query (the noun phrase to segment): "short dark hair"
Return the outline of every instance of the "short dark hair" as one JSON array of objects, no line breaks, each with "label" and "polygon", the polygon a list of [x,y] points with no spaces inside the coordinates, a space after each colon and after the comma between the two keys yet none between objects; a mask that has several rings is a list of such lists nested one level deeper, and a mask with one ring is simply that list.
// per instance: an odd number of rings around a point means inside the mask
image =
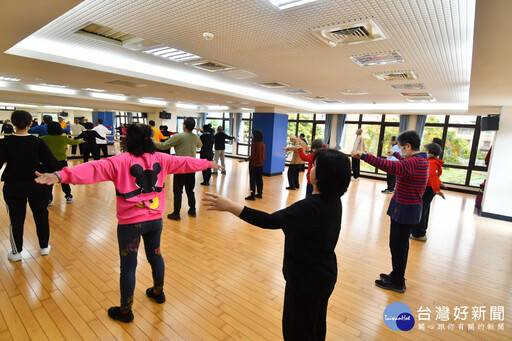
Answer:
[{"label": "short dark hair", "polygon": [[432,142],[427,144],[423,147],[427,150],[428,153],[432,154],[437,157],[441,154],[442,149],[440,145],[436,143]]},{"label": "short dark hair", "polygon": [[442,147],[443,146],[443,142],[442,139],[434,137],[432,141],[433,143],[437,143],[438,145]]},{"label": "short dark hair", "polygon": [[211,127],[208,125],[203,125],[203,133],[210,133],[211,131]]},{"label": "short dark hair", "polygon": [[349,159],[345,154],[333,149],[320,149],[315,154],[313,162],[316,170],[316,177],[318,189],[321,194],[331,199],[339,199],[347,190],[351,180],[351,168]]},{"label": "short dark hair", "polygon": [[43,115],[43,122],[47,124],[48,124],[53,121],[53,119],[51,115]]},{"label": "short dark hair", "polygon": [[47,126],[47,131],[49,135],[61,135],[62,133],[62,129],[61,125],[57,122],[49,122]]},{"label": "short dark hair", "polygon": [[93,124],[90,122],[86,122],[83,124],[85,128],[89,130],[94,128]]},{"label": "short dark hair", "polygon": [[134,124],[128,125],[126,132],[126,137],[123,139],[122,144],[123,151],[125,151],[135,156],[141,156],[145,153],[154,153],[156,150],[152,137],[153,130],[149,125],[138,123]]},{"label": "short dark hair", "polygon": [[194,130],[196,124],[194,118],[190,117],[186,117],[188,118],[185,118],[184,123],[183,123],[188,131],[190,131],[190,132]]},{"label": "short dark hair", "polygon": [[14,126],[18,129],[24,129],[29,126],[30,126],[32,119],[32,118],[31,114],[26,111],[21,110],[17,110],[13,112],[11,116],[11,120]]},{"label": "short dark hair", "polygon": [[149,125],[154,127],[155,125],[155,121],[154,120],[150,120],[148,123]]},{"label": "short dark hair", "polygon": [[103,120],[100,118],[98,118],[97,123],[99,124],[103,124]]},{"label": "short dark hair", "polygon": [[306,136],[304,135],[306,134],[302,133],[300,134],[300,138],[302,138]]},{"label": "short dark hair", "polygon": [[311,144],[311,149],[319,150],[323,148],[323,144],[324,145],[322,140],[320,139],[315,139]]},{"label": "short dark hair", "polygon": [[262,134],[261,130],[253,130],[252,134],[253,136],[253,140],[258,142],[263,141],[263,132]]},{"label": "short dark hair", "polygon": [[390,140],[395,142],[396,140],[396,136],[392,136],[391,138],[392,139]]},{"label": "short dark hair", "polygon": [[411,145],[411,149],[415,151],[419,150],[420,149],[421,141],[419,136],[417,132],[413,130],[403,132],[397,136],[397,141],[401,146],[405,146],[407,143]]}]

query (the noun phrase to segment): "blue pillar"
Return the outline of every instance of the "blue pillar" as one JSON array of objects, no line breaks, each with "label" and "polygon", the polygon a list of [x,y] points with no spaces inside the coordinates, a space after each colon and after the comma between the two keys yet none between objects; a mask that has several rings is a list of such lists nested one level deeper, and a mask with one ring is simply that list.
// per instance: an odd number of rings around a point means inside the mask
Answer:
[{"label": "blue pillar", "polygon": [[[115,130],[115,127],[114,112],[102,111],[93,111],[92,114],[92,123],[97,126],[97,122],[98,118],[103,120],[103,125],[113,132],[114,134]],[[106,138],[113,142],[113,136],[109,136]]]},{"label": "blue pillar", "polygon": [[288,119],[288,115],[284,114],[270,113],[253,113],[253,130],[260,129],[263,134],[263,140],[266,150],[266,158],[263,167],[263,174],[268,176],[279,175],[284,172],[285,164],[285,160],[286,152],[280,149],[286,146],[287,142]]}]

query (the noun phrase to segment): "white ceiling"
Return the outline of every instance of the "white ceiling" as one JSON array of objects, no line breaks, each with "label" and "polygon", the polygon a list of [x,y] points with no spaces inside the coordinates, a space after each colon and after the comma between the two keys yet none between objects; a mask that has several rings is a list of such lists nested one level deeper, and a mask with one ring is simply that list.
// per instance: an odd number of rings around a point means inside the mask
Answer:
[{"label": "white ceiling", "polygon": [[[123,110],[157,111],[161,109],[137,103],[136,98],[155,97],[164,99],[171,111],[175,102],[193,103],[199,105],[228,105],[233,112],[247,107],[258,110],[327,112],[462,112],[469,104],[471,112],[489,113],[504,105],[512,105],[512,67],[507,58],[511,53],[512,27],[509,17],[512,13],[512,0],[477,1],[476,12],[471,1],[441,0],[326,0],[287,10],[280,11],[263,0],[199,0],[167,1],[163,0],[55,1],[28,1],[34,6],[30,12],[26,10],[26,2],[1,2],[2,13],[0,49],[8,52],[0,55],[0,75],[22,78],[15,85],[5,81],[0,88],[0,102],[70,105]],[[136,51],[75,34],[76,30],[92,22],[201,56],[203,60],[211,60],[236,67],[236,71],[212,73]],[[314,28],[371,19],[380,27],[386,39],[367,43],[332,47],[319,40],[312,32]],[[410,103],[388,84],[423,83],[426,89],[410,92],[427,91],[436,99],[435,103]],[[361,67],[348,57],[397,51],[406,62],[385,65]],[[73,96],[40,94],[28,90],[26,85],[43,82],[62,84],[79,91]],[[129,96],[128,103],[93,99],[81,88],[97,88]],[[412,70],[419,76],[415,81],[380,81],[372,73],[405,71]],[[280,89],[266,89],[254,83],[277,81],[289,84],[288,90],[303,89],[312,92],[306,95],[291,95]],[[327,104],[305,96],[320,96],[345,102],[341,104]],[[341,95],[343,89],[366,90],[368,94],[357,96]],[[233,75],[251,73],[256,77],[236,80]],[[214,33],[214,40],[206,41],[202,36],[205,31]],[[128,82],[131,86],[108,83],[114,81]],[[476,14],[473,43],[473,18]]]}]

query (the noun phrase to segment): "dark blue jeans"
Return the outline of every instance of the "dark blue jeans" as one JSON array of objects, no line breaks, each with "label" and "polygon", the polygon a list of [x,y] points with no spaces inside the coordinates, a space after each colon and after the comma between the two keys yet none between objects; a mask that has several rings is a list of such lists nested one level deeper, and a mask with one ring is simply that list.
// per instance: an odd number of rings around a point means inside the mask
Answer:
[{"label": "dark blue jeans", "polygon": [[120,283],[121,299],[121,310],[131,310],[133,303],[133,296],[136,280],[137,255],[141,236],[143,237],[146,254],[146,257],[151,266],[154,285],[157,289],[161,290],[164,283],[164,279],[165,265],[160,250],[160,241],[162,229],[162,219],[133,224],[119,225],[117,230],[121,265]]}]

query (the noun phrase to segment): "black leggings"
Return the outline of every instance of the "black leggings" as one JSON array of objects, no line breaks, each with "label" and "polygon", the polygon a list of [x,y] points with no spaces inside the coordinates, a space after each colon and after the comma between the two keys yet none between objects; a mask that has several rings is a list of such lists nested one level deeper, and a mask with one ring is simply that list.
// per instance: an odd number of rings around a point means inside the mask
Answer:
[{"label": "black leggings", "polygon": [[142,236],[147,259],[151,266],[154,285],[159,291],[162,290],[164,282],[165,264],[160,249],[160,241],[162,229],[162,219],[133,224],[119,225],[117,230],[119,249],[121,264],[120,284],[121,296],[121,311],[131,310],[133,303],[133,296],[136,280],[136,276],[137,258],[140,241],[140,237]]}]

